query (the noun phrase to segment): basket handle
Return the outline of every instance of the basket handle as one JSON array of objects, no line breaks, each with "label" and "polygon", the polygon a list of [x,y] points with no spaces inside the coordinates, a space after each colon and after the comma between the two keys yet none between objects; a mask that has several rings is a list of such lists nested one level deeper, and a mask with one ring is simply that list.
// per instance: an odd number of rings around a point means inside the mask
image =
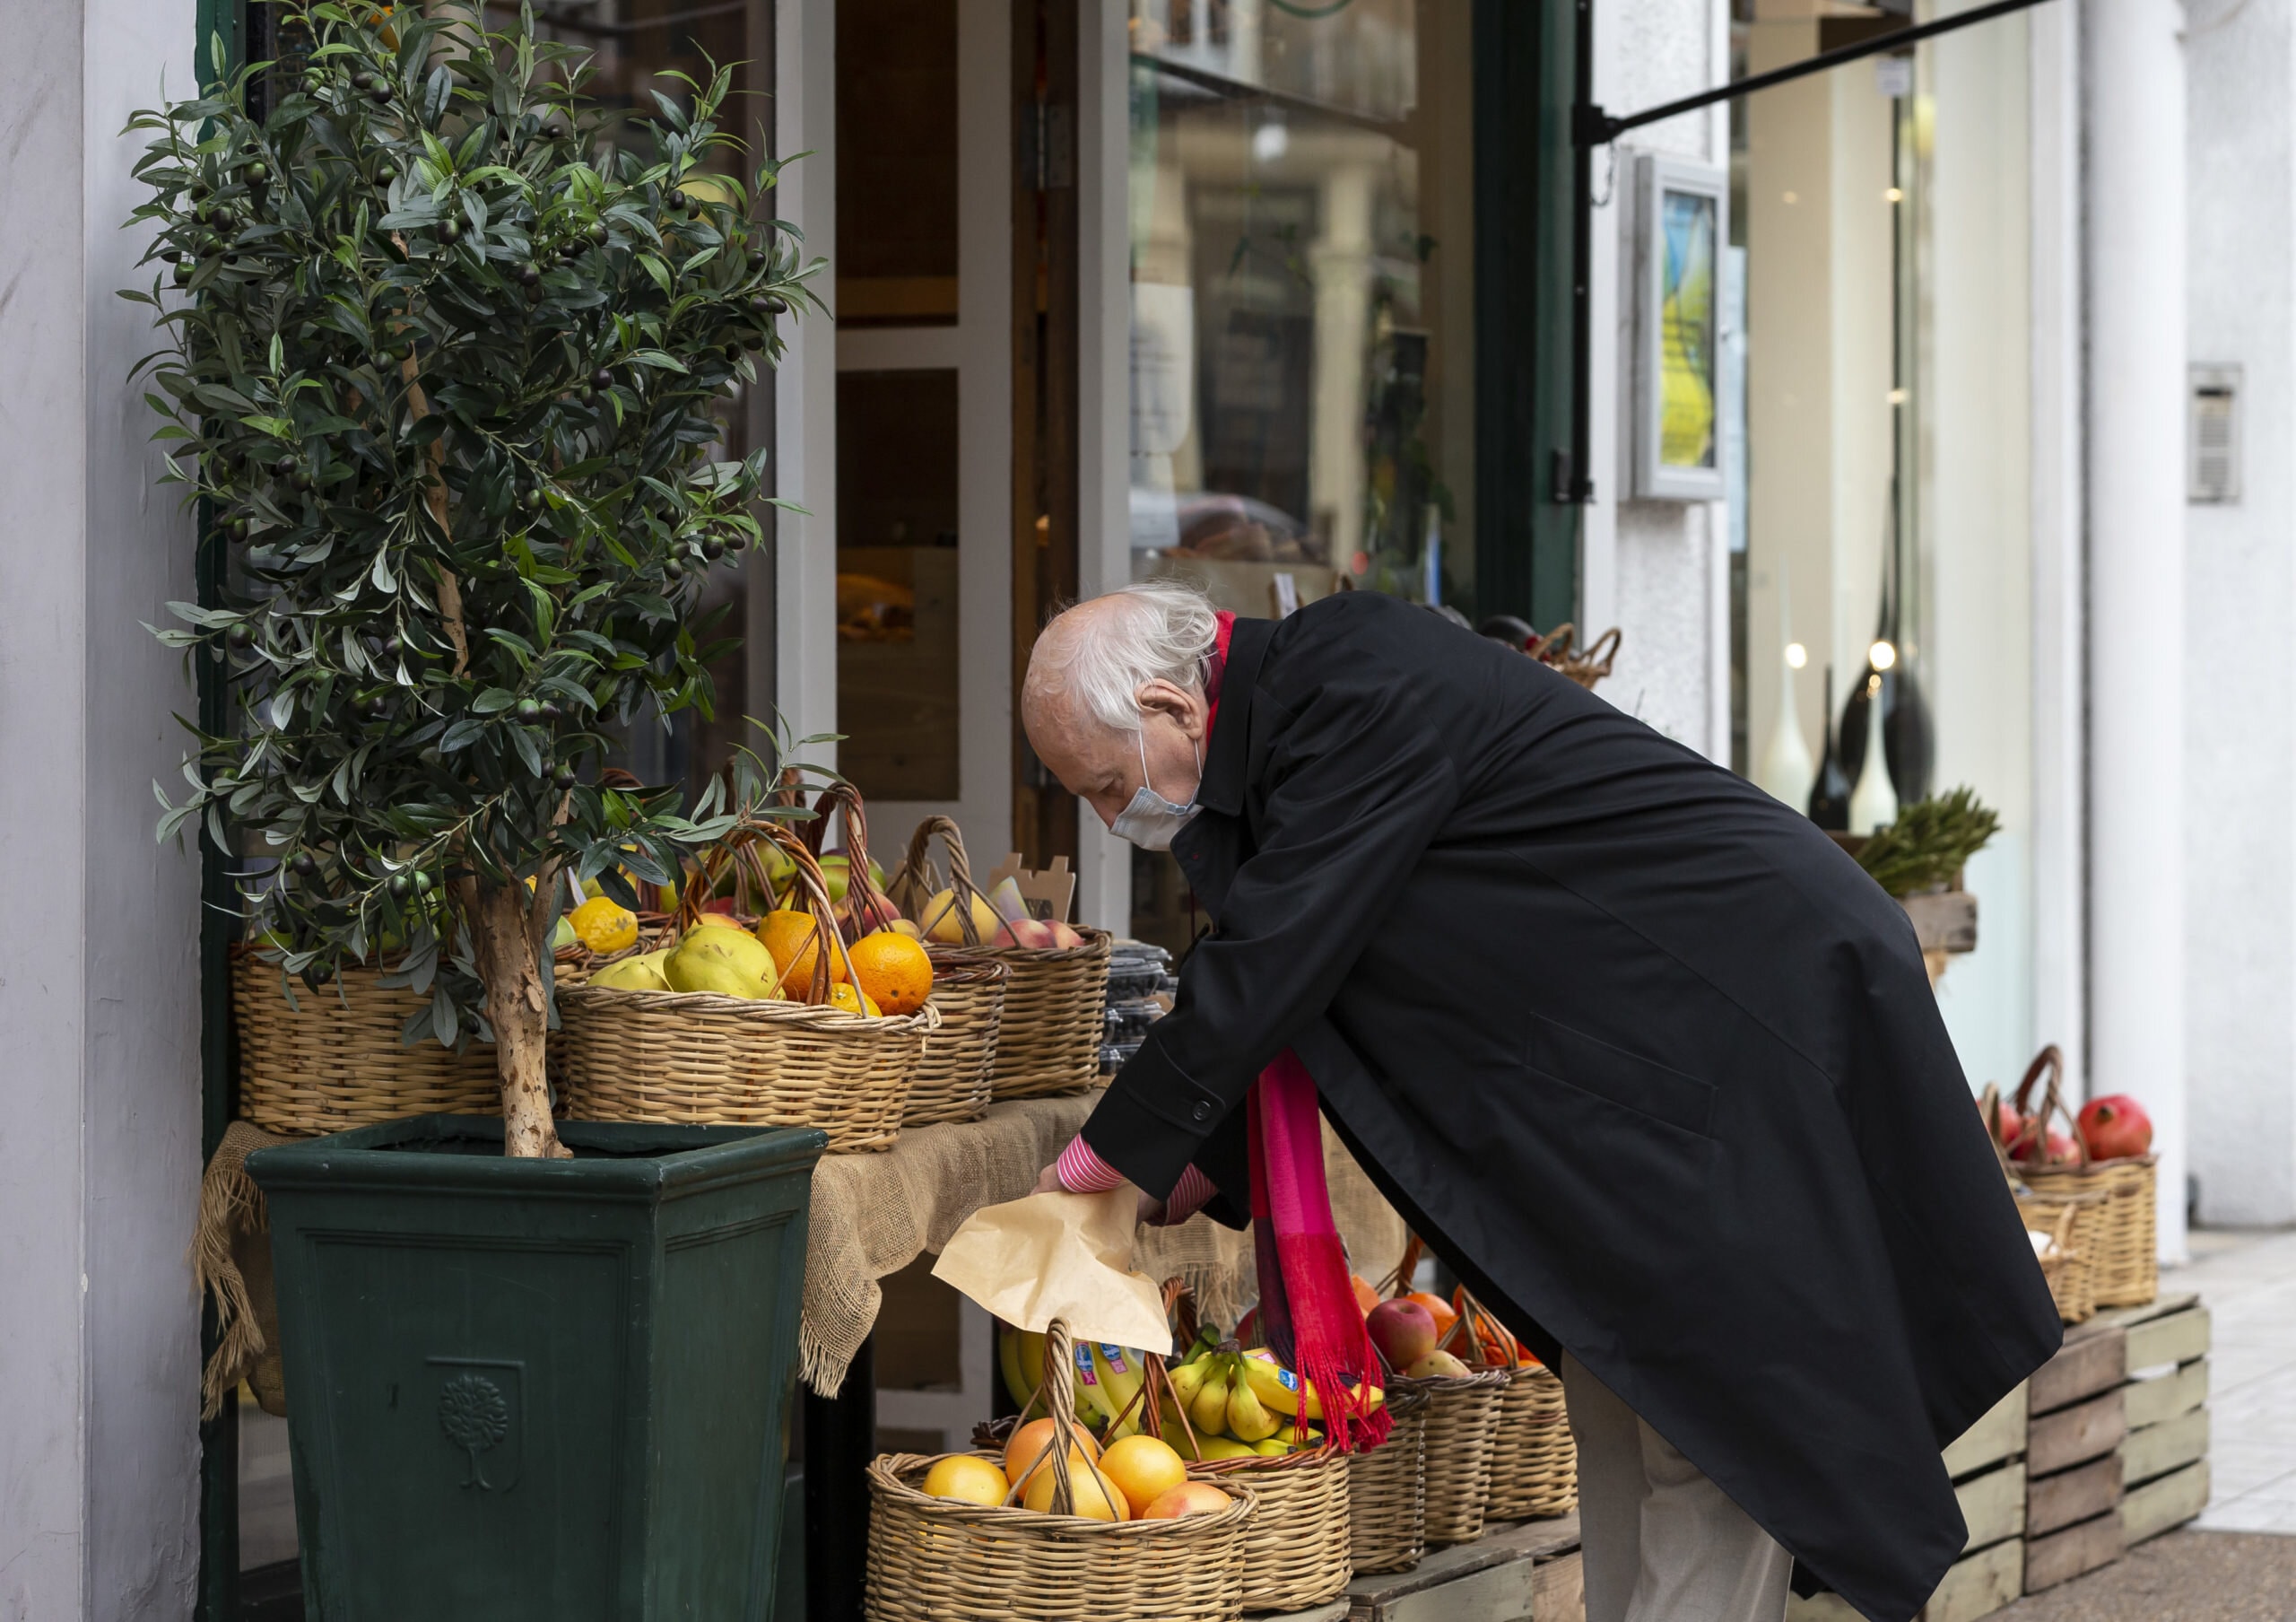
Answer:
[{"label": "basket handle", "polygon": [[887,886],[909,918],[927,931],[935,920],[922,915],[939,887],[929,858],[931,841],[938,836],[948,859],[950,884],[963,945],[982,945],[973,917],[972,902],[982,894],[972,877],[961,830],[952,818],[935,814],[922,820],[913,833],[902,864]]},{"label": "basket handle", "polygon": [[[1068,1459],[1072,1450],[1083,1456],[1075,1436],[1074,1349],[1066,1320],[1056,1317],[1048,1324],[1045,1347],[1045,1381],[1043,1395],[1053,1426],[1053,1438],[1039,1458],[1039,1469],[1048,1456],[1055,1484],[1048,1509],[1053,1514],[1074,1515],[1075,1501]],[[1005,1503],[1017,1503],[1022,1493],[1025,1478],[1009,1484]]]},{"label": "basket handle", "polygon": [[[1483,1366],[1503,1366],[1511,1371],[1519,1365],[1522,1354],[1518,1339],[1478,1298],[1461,1286],[1454,1302],[1460,1311],[1449,1338],[1474,1354],[1474,1364]],[[1483,1354],[1483,1337],[1486,1330],[1502,1350],[1507,1362],[1500,1365],[1487,1365]]]},{"label": "basket handle", "polygon": [[[2092,1162],[2076,1119],[2062,1096],[2063,1057],[2057,1044],[2045,1045],[2028,1067],[2013,1096],[2013,1106],[2021,1116],[2020,1131],[2010,1151],[2029,1142],[2036,1143],[2038,1154],[2047,1155],[2047,1126],[2051,1119],[2062,1117],[2067,1126],[2079,1169],[2085,1172]],[[2028,1107],[2032,1090],[2045,1072],[2048,1077],[2041,1107],[2037,1113]]]},{"label": "basket handle", "polygon": [[1424,1241],[1414,1232],[1407,1230],[1406,1243],[1395,1269],[1385,1276],[1375,1286],[1375,1293],[1384,1297],[1392,1298],[1407,1293],[1425,1249]]},{"label": "basket handle", "polygon": [[878,889],[871,876],[865,813],[861,795],[850,783],[840,780],[826,785],[816,798],[812,820],[804,825],[805,842],[817,859],[822,855],[832,810],[841,813],[848,871],[846,907],[852,939],[889,927],[899,913],[889,898]]},{"label": "basket handle", "polygon": [[804,839],[777,819],[744,814],[723,839],[705,851],[682,890],[674,922],[680,936],[698,924],[702,896],[711,892],[726,865],[739,861],[758,844],[771,843],[795,863],[791,900],[801,903],[793,909],[811,914],[816,925],[816,938],[827,944],[815,953],[813,982],[807,999],[813,1004],[826,1004],[831,981],[831,947],[845,961],[848,981],[859,986],[822,871]]}]

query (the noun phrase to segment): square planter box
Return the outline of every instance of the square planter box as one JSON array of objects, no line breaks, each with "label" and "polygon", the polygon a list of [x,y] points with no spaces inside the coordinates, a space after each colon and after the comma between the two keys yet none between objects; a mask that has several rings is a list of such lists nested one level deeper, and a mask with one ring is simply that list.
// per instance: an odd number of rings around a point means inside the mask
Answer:
[{"label": "square planter box", "polygon": [[248,1165],[269,1202],[308,1615],[312,1622],[639,1622],[771,1617],[780,1542],[811,1172],[825,1140],[820,1131],[562,1123],[572,1160],[505,1160],[499,1120],[429,1115],[257,1152]]}]

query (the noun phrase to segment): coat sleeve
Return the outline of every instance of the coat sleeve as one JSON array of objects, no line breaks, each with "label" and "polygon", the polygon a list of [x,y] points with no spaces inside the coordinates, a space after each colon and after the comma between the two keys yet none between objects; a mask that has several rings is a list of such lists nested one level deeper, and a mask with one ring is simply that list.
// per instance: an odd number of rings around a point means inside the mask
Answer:
[{"label": "coat sleeve", "polygon": [[[1091,1147],[1139,1187],[1161,1198],[1237,1108],[1261,1068],[1326,1007],[1456,803],[1459,785],[1421,684],[1367,658],[1343,670],[1310,676],[1291,708],[1265,688],[1253,698],[1278,718],[1261,775],[1265,801],[1254,851],[1238,868],[1215,931],[1196,945],[1184,966],[1175,1010],[1153,1025],[1083,1129]],[[1242,1133],[1229,1130],[1203,1159],[1231,1164]],[[1207,1164],[1227,1199],[1241,1206],[1245,1190]]]}]

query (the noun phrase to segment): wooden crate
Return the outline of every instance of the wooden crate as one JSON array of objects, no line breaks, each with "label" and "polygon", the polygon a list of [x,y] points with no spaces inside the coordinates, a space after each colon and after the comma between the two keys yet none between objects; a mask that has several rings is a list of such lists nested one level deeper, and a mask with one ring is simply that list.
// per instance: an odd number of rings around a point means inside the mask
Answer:
[{"label": "wooden crate", "polygon": [[2124,1403],[2128,1432],[2118,1451],[2123,1492],[2119,1511],[2124,1548],[2164,1532],[2196,1516],[2208,1500],[2209,1475],[2206,1459],[2212,1425],[2206,1404],[2210,1384],[2211,1321],[2207,1309],[2191,1294],[2164,1296],[2144,1307],[2124,1309],[2101,1315],[2122,1328],[2126,1340]]},{"label": "wooden crate", "polygon": [[1578,1518],[1573,1515],[1516,1523],[1492,1523],[1477,1541],[1434,1550],[1411,1571],[1356,1577],[1339,1601],[1285,1618],[1258,1618],[1261,1622],[1584,1622],[1584,1592]]}]

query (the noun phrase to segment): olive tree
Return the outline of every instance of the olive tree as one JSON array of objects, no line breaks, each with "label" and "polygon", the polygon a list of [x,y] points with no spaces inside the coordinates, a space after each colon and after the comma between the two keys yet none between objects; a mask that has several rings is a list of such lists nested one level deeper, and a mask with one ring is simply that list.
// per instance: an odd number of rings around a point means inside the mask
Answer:
[{"label": "olive tree", "polygon": [[[161,838],[189,827],[240,858],[250,925],[311,986],[368,961],[429,995],[428,1033],[446,1042],[490,1035],[497,1046],[509,1154],[560,1155],[544,1077],[552,932],[568,870],[629,901],[629,876],[667,879],[680,850],[722,833],[735,807],[716,786],[689,812],[675,791],[602,786],[597,768],[617,726],[714,702],[699,594],[714,562],[759,541],[764,454],[725,459],[719,408],[783,353],[778,323],[810,295],[795,230],[756,211],[778,175],[770,159],[732,174],[743,148],[720,123],[732,76],[682,80],[645,120],[613,119],[585,96],[586,58],[535,35],[530,9],[507,31],[488,31],[476,7],[317,4],[285,13],[310,47],[300,70],[259,63],[215,79],[204,94],[140,114],[154,283],[122,295],[152,305],[169,345],[144,362],[177,471],[229,554],[222,588],[157,634],[219,667],[232,724],[196,737],[177,795],[161,790]],[[261,74],[279,92],[258,119],[248,94]]]}]

